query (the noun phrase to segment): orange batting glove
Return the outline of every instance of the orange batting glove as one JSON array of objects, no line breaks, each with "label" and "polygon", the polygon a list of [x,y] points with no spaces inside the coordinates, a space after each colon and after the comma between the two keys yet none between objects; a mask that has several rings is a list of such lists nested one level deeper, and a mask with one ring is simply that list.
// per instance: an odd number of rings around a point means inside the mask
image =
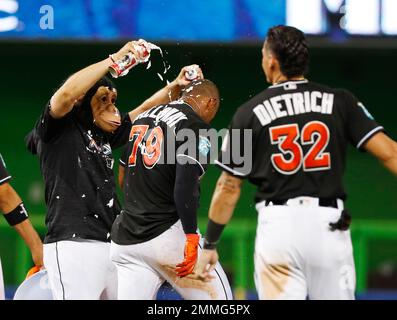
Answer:
[{"label": "orange batting glove", "polygon": [[186,238],[184,254],[184,261],[176,266],[176,270],[177,276],[182,277],[184,277],[192,273],[196,264],[198,256],[198,246],[200,238],[200,234],[186,234]]},{"label": "orange batting glove", "polygon": [[41,270],[41,266],[35,266],[31,268],[28,272],[26,276],[26,280],[27,279],[33,275]]}]

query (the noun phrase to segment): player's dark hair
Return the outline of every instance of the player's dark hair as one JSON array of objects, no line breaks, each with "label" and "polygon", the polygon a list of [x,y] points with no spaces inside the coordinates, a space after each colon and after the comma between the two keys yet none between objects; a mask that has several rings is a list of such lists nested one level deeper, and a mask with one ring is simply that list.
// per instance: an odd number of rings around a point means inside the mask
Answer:
[{"label": "player's dark hair", "polygon": [[304,75],[307,72],[309,64],[309,52],[306,38],[303,32],[296,28],[282,25],[278,25],[269,29],[267,34],[266,41],[268,49],[275,55],[280,65],[281,72],[288,78]]},{"label": "player's dark hair", "polygon": [[216,113],[219,107],[220,101],[219,95],[219,91],[216,85],[211,81],[207,79],[200,79],[193,81],[189,84],[182,90],[180,98],[182,99],[192,99],[197,101],[197,99],[201,99],[204,97],[215,99],[217,101],[215,113]]},{"label": "player's dark hair", "polygon": [[91,106],[91,101],[92,97],[97,93],[98,88],[102,86],[107,87],[110,89],[116,88],[114,84],[108,77],[104,76],[89,89],[86,93],[84,97],[81,102],[80,102],[74,106],[73,111],[81,123],[90,126],[93,122],[93,118]]}]

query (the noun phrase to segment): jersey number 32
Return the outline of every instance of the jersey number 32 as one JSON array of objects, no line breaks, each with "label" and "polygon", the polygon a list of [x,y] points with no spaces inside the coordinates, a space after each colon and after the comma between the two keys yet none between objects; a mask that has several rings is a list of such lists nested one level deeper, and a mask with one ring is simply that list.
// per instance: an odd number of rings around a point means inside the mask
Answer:
[{"label": "jersey number 32", "polygon": [[[271,161],[275,169],[281,173],[289,175],[296,173],[303,165],[303,171],[310,171],[329,170],[331,167],[331,158],[329,152],[324,152],[328,145],[330,137],[330,131],[325,123],[318,121],[313,121],[306,124],[300,133],[298,124],[280,125],[269,129],[271,143],[277,145],[281,153],[276,153],[271,156]],[[302,145],[313,145],[304,156]]]}]

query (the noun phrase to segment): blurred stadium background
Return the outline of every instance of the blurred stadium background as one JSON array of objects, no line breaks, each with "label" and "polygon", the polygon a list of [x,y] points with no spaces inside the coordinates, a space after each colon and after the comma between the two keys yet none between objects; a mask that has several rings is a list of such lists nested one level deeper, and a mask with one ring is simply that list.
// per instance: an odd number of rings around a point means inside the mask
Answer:
[{"label": "blurred stadium background", "polygon": [[[395,120],[397,116],[396,90],[397,58],[397,0],[210,0],[204,1],[182,0],[100,0],[0,0],[0,43],[1,85],[0,150],[13,177],[12,183],[27,205],[35,226],[44,235],[44,190],[37,159],[26,152],[23,139],[33,125],[45,104],[59,84],[71,73],[114,52],[127,40],[143,38],[161,46],[166,53],[166,58],[172,67],[167,76],[171,81],[184,64],[199,63],[206,76],[218,84],[222,97],[221,110],[213,124],[218,129],[226,127],[237,107],[267,86],[261,67],[261,46],[268,27],[278,24],[291,24],[308,33],[311,46],[311,66],[308,78],[331,86],[348,88],[359,97],[392,138],[397,139]],[[359,153],[351,148],[345,181],[349,195],[347,203],[354,217],[352,231],[354,245],[357,276],[357,297],[362,299],[397,298],[397,180],[376,163],[369,155]],[[256,298],[253,280],[253,249],[256,221],[256,213],[252,203],[254,189],[247,183],[232,222],[227,228],[219,249],[222,262],[229,275],[238,298]],[[23,279],[31,264],[29,252],[17,235],[2,219],[0,223],[0,251],[8,297],[12,297],[14,289]],[[154,53],[151,70],[139,65],[127,77],[116,80],[119,91],[118,107],[125,112],[164,85],[155,74],[163,68],[160,56]],[[220,171],[211,167],[202,182],[202,195],[200,213],[200,225],[203,232],[212,193]],[[175,298],[172,292],[164,290],[159,298]],[[116,159],[120,152],[115,150]]]}]

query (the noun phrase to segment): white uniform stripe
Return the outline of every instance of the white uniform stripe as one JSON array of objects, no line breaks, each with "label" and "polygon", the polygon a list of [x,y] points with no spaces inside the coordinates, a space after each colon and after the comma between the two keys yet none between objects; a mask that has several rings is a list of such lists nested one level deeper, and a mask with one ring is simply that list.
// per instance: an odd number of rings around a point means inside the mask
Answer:
[{"label": "white uniform stripe", "polygon": [[309,82],[307,81],[309,80],[304,80],[298,81],[290,80],[292,81],[288,81],[277,84],[270,86],[268,87],[270,88],[274,88],[286,85],[286,84],[291,83],[300,84]]},{"label": "white uniform stripe", "polygon": [[0,184],[6,181],[11,179],[11,176],[9,176],[0,180]]},{"label": "white uniform stripe", "polygon": [[360,141],[357,145],[356,148],[359,149],[373,134],[384,129],[382,126],[379,126],[377,127],[366,134]]},{"label": "white uniform stripe", "polygon": [[223,168],[227,171],[237,176],[241,176],[244,177],[245,175],[235,170],[228,167],[222,163],[217,160],[215,160],[214,163],[219,166]]}]

